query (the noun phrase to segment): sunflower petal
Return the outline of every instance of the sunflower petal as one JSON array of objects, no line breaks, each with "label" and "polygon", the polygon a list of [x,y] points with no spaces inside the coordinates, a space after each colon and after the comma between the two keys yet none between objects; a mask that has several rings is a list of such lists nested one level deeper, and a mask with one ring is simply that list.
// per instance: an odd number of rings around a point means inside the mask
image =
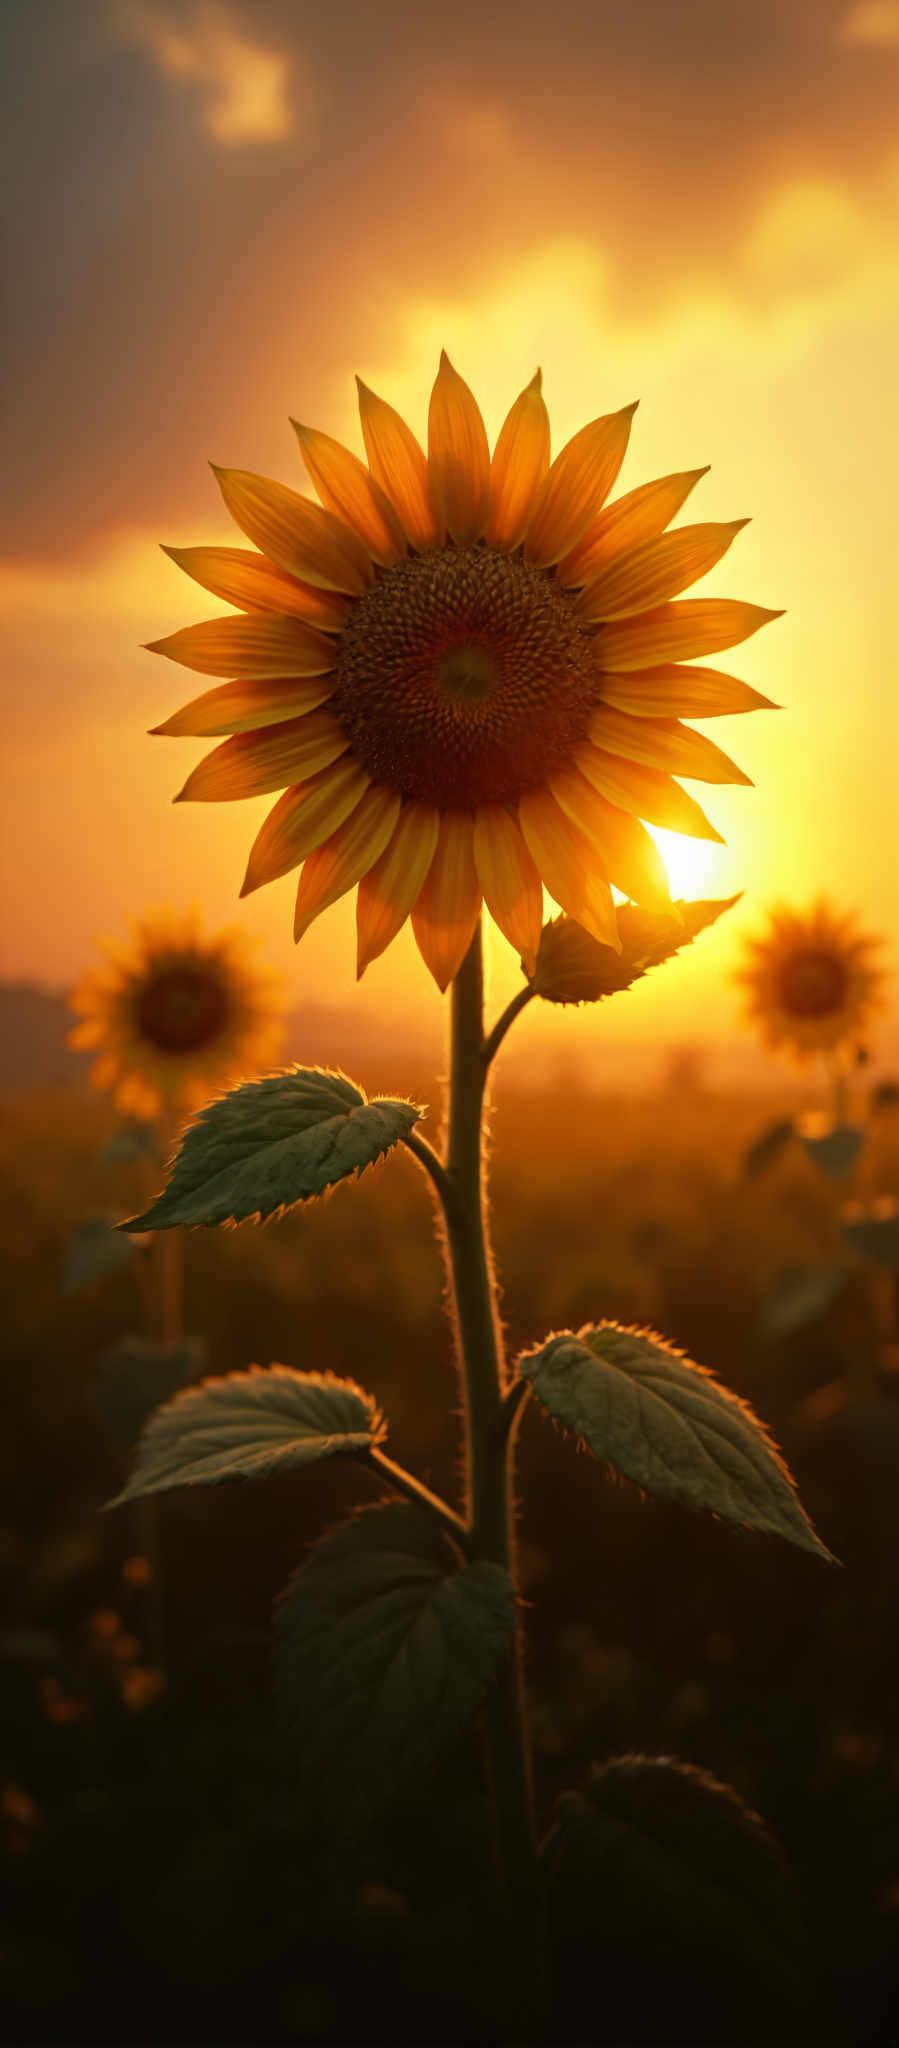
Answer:
[{"label": "sunflower petal", "polygon": [[703,667],[670,663],[647,669],[601,675],[602,702],[634,716],[645,717],[710,717],[779,706],[744,682],[725,673]]},{"label": "sunflower petal", "polygon": [[349,743],[344,730],[324,707],[259,732],[251,731],[228,738],[201,761],[174,800],[222,801],[268,793],[310,777],[346,753]]},{"label": "sunflower petal", "polygon": [[177,548],[163,545],[162,551],[192,578],[215,595],[243,610],[294,614],[325,631],[339,631],[347,617],[347,602],[337,593],[314,588],[289,575],[263,556],[249,550],[227,547]]},{"label": "sunflower petal", "polygon": [[450,536],[460,545],[478,540],[484,532],[490,513],[490,460],[488,440],[481,413],[472,393],[442,350],[439,371],[433,387],[429,409],[429,470],[434,496],[444,516]]},{"label": "sunflower petal", "polygon": [[752,787],[751,780],[726,754],[704,735],[673,720],[654,720],[632,717],[605,705],[592,714],[588,729],[590,739],[596,747],[672,774],[714,783],[734,783]]},{"label": "sunflower petal", "polygon": [[391,838],[401,806],[400,794],[386,784],[377,784],[369,788],[357,806],[339,827],[306,859],[299,882],[294,923],[294,938],[297,943],[315,919],[359,880],[378,859]]},{"label": "sunflower petal", "polygon": [[534,973],[542,926],[543,891],[540,876],[525,842],[519,825],[502,804],[480,806],[474,820],[474,853],[477,872],[488,910],[501,931],[521,957],[527,974]]},{"label": "sunflower petal", "polygon": [[644,668],[657,663],[706,655],[738,643],[784,613],[744,602],[722,599],[674,600],[637,616],[600,627],[593,641],[598,668],[615,671]]},{"label": "sunflower petal", "polygon": [[429,478],[427,459],[415,436],[400,415],[356,377],[361,424],[371,474],[394,505],[411,545],[421,550],[441,543],[444,537],[444,527],[435,507]]},{"label": "sunflower petal", "polygon": [[606,800],[574,765],[550,777],[550,789],[560,806],[597,851],[610,881],[630,897],[647,907],[665,909],[671,900],[665,867],[655,843],[638,819]]},{"label": "sunflower petal", "polygon": [[407,804],[402,810],[388,846],[360,881],[357,896],[357,979],[361,977],[369,963],[385,951],[404,923],[425,882],[438,840],[440,819],[438,809],[417,804]]},{"label": "sunflower petal", "polygon": [[616,559],[582,590],[575,602],[576,612],[586,622],[626,617],[656,605],[693,584],[721,559],[737,534],[749,521],[742,519],[731,523],[711,522],[679,528],[644,542]]},{"label": "sunflower petal", "polygon": [[244,896],[295,868],[343,823],[370,787],[370,779],[353,755],[348,754],[306,781],[286,789],[266,818],[252,846],[240,895]]},{"label": "sunflower petal", "polygon": [[676,515],[697,483],[709,471],[706,465],[699,469],[667,475],[642,485],[608,505],[588,527],[578,544],[558,565],[556,573],[562,584],[576,586],[589,582],[612,560],[631,548],[662,533]]},{"label": "sunflower petal", "polygon": [[490,476],[491,512],[485,537],[491,544],[510,549],[518,545],[527,524],[534,498],[548,471],[550,458],[550,421],[541,390],[542,379],[540,369],[515,401],[501,429],[493,455]]},{"label": "sunflower petal", "polygon": [[292,420],[310,478],[323,505],[350,526],[361,536],[372,558],[382,566],[389,566],[407,553],[405,532],[392,502],[359,459],[336,440],[322,432],[304,427]]},{"label": "sunflower petal", "polygon": [[473,821],[469,812],[447,811],[441,816],[439,836],[426,880],[411,911],[412,926],[421,955],[442,993],[459,970],[473,938],[481,908],[482,894],[476,871],[473,846]]},{"label": "sunflower petal", "polygon": [[710,822],[699,804],[666,773],[602,751],[587,743],[575,754],[575,765],[600,795],[621,810],[652,823],[686,835],[723,844],[723,839]]},{"label": "sunflower petal", "polygon": [[552,464],[539,491],[524,537],[525,555],[543,566],[551,566],[573,549],[597,513],[611,489],[622,465],[636,402],[616,412],[591,422],[572,437]]},{"label": "sunflower petal", "polygon": [[276,482],[256,474],[212,466],[228,510],[246,536],[281,568],[311,584],[353,596],[362,594],[374,575],[372,560],[359,535],[331,513]]},{"label": "sunflower petal", "polygon": [[243,615],[230,614],[185,628],[148,645],[148,651],[163,655],[199,672],[214,676],[233,677],[235,672],[258,677],[279,677],[322,674],[333,668],[336,654],[332,640],[295,616],[255,613]]},{"label": "sunflower petal", "polygon": [[152,735],[204,737],[236,734],[298,717],[316,708],[328,699],[337,685],[334,673],[321,676],[242,680],[229,682],[196,698],[152,731]]},{"label": "sunflower petal", "polygon": [[621,947],[611,890],[600,866],[596,850],[546,788],[527,791],[519,801],[519,821],[525,842],[546,887],[560,908],[582,925],[595,939],[620,951]]}]

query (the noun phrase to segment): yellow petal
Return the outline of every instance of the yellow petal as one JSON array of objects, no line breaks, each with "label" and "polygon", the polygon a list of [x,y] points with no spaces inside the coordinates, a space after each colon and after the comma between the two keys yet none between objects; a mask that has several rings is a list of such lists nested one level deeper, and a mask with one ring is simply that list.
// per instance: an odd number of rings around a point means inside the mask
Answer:
[{"label": "yellow petal", "polygon": [[605,705],[592,714],[588,727],[590,739],[596,747],[672,774],[715,783],[734,783],[751,786],[751,779],[710,739],[675,720],[654,720],[632,717]]},{"label": "yellow petal", "polygon": [[244,610],[296,614],[324,631],[339,631],[347,616],[347,601],[337,593],[314,588],[289,575],[263,556],[249,550],[227,547],[176,548],[164,546],[162,551],[197,582],[223,600]]},{"label": "yellow petal", "polygon": [[599,793],[618,808],[674,831],[724,844],[721,836],[711,824],[701,807],[681,786],[662,771],[624,760],[620,756],[604,752],[587,743],[576,751],[575,765]]},{"label": "yellow petal", "polygon": [[483,535],[490,513],[490,458],[486,431],[476,400],[443,351],[431,396],[429,411],[429,472],[435,500],[443,515],[450,534],[459,545],[475,541]]},{"label": "yellow petal", "polygon": [[420,954],[442,993],[459,970],[471,944],[480,914],[482,894],[475,866],[473,844],[473,820],[469,812],[447,811],[441,816],[438,840],[427,877],[410,915]]},{"label": "yellow petal", "polygon": [[387,567],[407,553],[405,534],[397,513],[389,498],[359,459],[334,439],[319,431],[306,428],[292,420],[310,478],[324,506],[347,523],[361,536],[373,560]]},{"label": "yellow petal", "polygon": [[313,777],[286,790],[266,818],[252,846],[240,895],[244,896],[295,868],[343,823],[370,787],[370,779],[353,755],[348,754]]},{"label": "yellow petal", "polygon": [[709,471],[707,465],[702,468],[668,475],[642,485],[608,505],[588,527],[578,544],[558,565],[557,576],[562,583],[574,586],[586,583],[622,553],[663,532],[682,506],[700,478]]},{"label": "yellow petal", "polygon": [[349,890],[376,862],[392,836],[401,805],[400,794],[387,784],[378,784],[369,788],[349,817],[306,859],[299,882],[294,923],[294,938],[297,943],[318,915]]},{"label": "yellow petal", "polygon": [[705,718],[765,708],[778,708],[773,702],[741,680],[709,668],[671,663],[643,670],[601,674],[600,683],[603,702],[634,716],[647,717],[668,716]]},{"label": "yellow petal", "polygon": [[575,602],[576,612],[586,622],[624,617],[656,605],[694,583],[722,558],[738,532],[749,522],[743,519],[729,523],[713,522],[683,527],[642,543],[616,559],[582,590]]},{"label": "yellow petal", "polygon": [[644,668],[662,662],[706,655],[743,641],[782,612],[739,601],[720,599],[675,600],[638,616],[598,628],[593,641],[598,668],[615,671]]},{"label": "yellow petal", "polygon": [[394,505],[411,545],[420,550],[440,544],[444,536],[444,527],[433,501],[426,457],[413,433],[401,416],[357,377],[361,425],[371,474]]},{"label": "yellow petal", "polygon": [[280,567],[315,586],[359,596],[373,579],[374,570],[370,555],[358,535],[329,512],[282,485],[253,473],[213,467],[227,508],[245,535]]},{"label": "yellow petal", "polygon": [[255,613],[244,615],[231,614],[182,629],[149,645],[147,650],[163,655],[199,672],[215,676],[233,677],[235,673],[255,677],[279,677],[324,674],[335,665],[334,641],[296,617]]},{"label": "yellow petal", "polygon": [[477,872],[487,907],[496,924],[519,954],[527,973],[534,973],[543,920],[542,914],[543,894],[540,876],[525,842],[519,825],[502,804],[480,806],[474,820],[474,853]]},{"label": "yellow petal", "polygon": [[576,433],[554,460],[539,491],[525,535],[525,555],[547,567],[572,550],[602,506],[617,477],[626,449],[636,402],[617,412],[593,421]]},{"label": "yellow petal", "polygon": [[229,682],[196,698],[152,731],[153,735],[208,737],[233,734],[256,729],[301,716],[325,702],[336,688],[336,676],[332,673],[325,676],[243,680]]},{"label": "yellow petal", "polygon": [[575,766],[559,772],[550,778],[550,788],[560,806],[597,851],[610,882],[636,901],[652,908],[665,908],[671,899],[664,863],[654,841],[638,819],[608,802]]},{"label": "yellow petal", "polygon": [[556,903],[600,942],[622,950],[611,891],[595,849],[546,788],[526,792],[519,801],[519,820],[523,837],[545,885]]},{"label": "yellow petal", "polygon": [[228,738],[200,762],[175,800],[224,801],[267,793],[310,777],[346,753],[349,743],[344,730],[325,708],[259,732],[251,731]]},{"label": "yellow petal", "polygon": [[491,511],[486,533],[487,542],[509,549],[517,547],[527,525],[535,495],[547,474],[550,458],[550,421],[541,390],[540,369],[515,401],[501,429],[492,459],[490,478]]},{"label": "yellow petal", "polygon": [[426,880],[439,835],[439,814],[436,808],[407,803],[401,811],[389,845],[360,881],[357,896],[357,979],[361,977],[370,962],[384,952],[403,925]]}]

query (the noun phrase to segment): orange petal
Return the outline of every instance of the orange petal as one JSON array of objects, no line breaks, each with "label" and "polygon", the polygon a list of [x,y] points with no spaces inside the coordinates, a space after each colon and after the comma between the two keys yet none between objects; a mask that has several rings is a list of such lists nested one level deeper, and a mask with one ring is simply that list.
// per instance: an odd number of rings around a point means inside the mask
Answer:
[{"label": "orange petal", "polygon": [[198,764],[175,800],[221,801],[268,793],[314,775],[346,752],[349,744],[345,731],[325,708],[259,732],[251,731],[228,738]]},{"label": "orange petal", "polygon": [[483,535],[490,513],[490,458],[486,431],[476,400],[443,351],[431,396],[429,411],[429,471],[435,500],[442,511],[451,537],[461,544],[475,541]]},{"label": "orange petal", "polygon": [[368,964],[386,949],[401,928],[425,882],[438,840],[440,819],[437,809],[417,804],[403,806],[389,845],[360,881],[357,896],[357,978],[361,978]]},{"label": "orange petal", "polygon": [[575,602],[576,613],[586,622],[624,617],[656,605],[694,583],[722,558],[738,532],[749,522],[743,519],[729,523],[713,522],[683,527],[642,543],[616,559],[582,590]]},{"label": "orange petal", "polygon": [[353,755],[347,754],[317,775],[286,790],[267,817],[252,846],[240,895],[244,896],[295,868],[343,823],[370,787],[370,779]]},{"label": "orange petal", "polygon": [[255,552],[231,547],[197,547],[180,549],[163,545],[163,551],[186,573],[216,596],[244,610],[294,614],[327,631],[339,631],[347,616],[347,601],[335,592],[326,592],[301,582]]},{"label": "orange petal", "polygon": [[615,671],[644,668],[657,663],[716,652],[744,640],[783,612],[738,601],[722,599],[675,600],[631,619],[622,620],[600,628],[594,636],[594,647],[598,668]]},{"label": "orange petal", "polygon": [[670,474],[642,485],[608,505],[588,527],[578,544],[558,565],[557,574],[562,583],[573,586],[586,583],[620,554],[663,532],[709,466],[700,469]]},{"label": "orange petal", "polygon": [[486,532],[487,542],[510,549],[518,545],[527,525],[535,495],[545,479],[550,462],[550,421],[541,390],[542,378],[540,369],[515,401],[501,429],[493,455],[490,476],[491,512]]},{"label": "orange petal", "polygon": [[599,793],[618,808],[657,825],[695,837],[724,844],[721,836],[711,824],[700,805],[669,776],[659,770],[621,759],[618,755],[603,752],[588,743],[576,750],[575,765]]},{"label": "orange petal", "polygon": [[349,817],[306,859],[299,882],[294,923],[294,938],[297,943],[318,915],[349,890],[376,862],[391,838],[401,806],[400,794],[387,784],[378,784],[369,788]]},{"label": "orange petal", "polygon": [[547,567],[572,550],[598,512],[616,480],[626,449],[636,402],[617,412],[593,421],[576,433],[555,459],[541,487],[525,535],[525,555]]},{"label": "orange petal", "polygon": [[353,528],[362,538],[372,558],[383,566],[389,566],[407,553],[406,537],[398,515],[391,501],[358,458],[334,439],[319,431],[305,428],[292,419],[311,480],[323,505]]},{"label": "orange petal", "polygon": [[411,913],[412,925],[421,956],[443,992],[459,970],[471,944],[480,914],[482,896],[475,865],[473,845],[473,820],[469,812],[447,811],[441,816],[439,837],[426,880]]},{"label": "orange petal", "polygon": [[185,628],[148,645],[148,649],[204,674],[233,678],[235,673],[257,677],[279,677],[323,674],[334,667],[335,653],[333,641],[297,617],[256,613],[241,615],[230,614]]},{"label": "orange petal", "polygon": [[550,788],[560,806],[597,851],[610,881],[630,897],[648,907],[665,908],[671,899],[664,863],[654,841],[638,819],[608,802],[575,766],[559,772],[550,779]]},{"label": "orange petal", "polygon": [[325,676],[243,680],[229,682],[196,698],[151,732],[155,735],[207,737],[237,734],[301,716],[325,702],[337,687],[334,673]]},{"label": "orange petal", "polygon": [[445,530],[433,502],[426,457],[411,429],[396,411],[372,391],[357,377],[361,425],[371,474],[395,506],[411,545],[421,550],[441,543]]},{"label": "orange petal", "polygon": [[280,567],[315,586],[359,596],[373,579],[374,572],[370,554],[357,534],[328,511],[278,483],[253,473],[213,467],[227,508],[245,535]]},{"label": "orange petal", "polygon": [[621,951],[621,946],[611,891],[595,849],[547,789],[535,789],[525,793],[519,801],[519,819],[523,837],[545,885],[556,903],[599,941]]},{"label": "orange petal", "polygon": [[597,747],[672,774],[715,783],[734,783],[751,786],[751,779],[710,739],[675,720],[655,720],[631,717],[610,707],[602,707],[591,716],[588,729],[590,740]]},{"label": "orange petal", "polygon": [[477,872],[487,907],[496,924],[519,954],[527,973],[534,973],[543,920],[543,895],[541,879],[518,824],[502,804],[480,806],[474,820],[474,853]]},{"label": "orange petal", "polygon": [[716,715],[739,713],[762,708],[778,708],[773,702],[741,680],[708,668],[670,663],[640,671],[600,674],[602,701],[635,717],[667,716],[707,718]]}]

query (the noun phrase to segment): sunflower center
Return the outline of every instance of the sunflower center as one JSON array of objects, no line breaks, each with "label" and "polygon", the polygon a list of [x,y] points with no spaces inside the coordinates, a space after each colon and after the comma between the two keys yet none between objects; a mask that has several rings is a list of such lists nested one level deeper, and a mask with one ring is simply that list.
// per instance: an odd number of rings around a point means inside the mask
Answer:
[{"label": "sunflower center", "polygon": [[847,992],[847,975],[843,963],[832,954],[822,949],[810,949],[797,955],[782,967],[779,978],[781,999],[788,1012],[800,1017],[819,1017],[840,1009]]},{"label": "sunflower center", "polygon": [[136,1020],[140,1035],[164,1053],[181,1053],[194,1050],[206,1044],[220,1033],[228,1017],[228,997],[220,981],[208,968],[177,966],[156,970],[141,990],[136,1004]]},{"label": "sunflower center", "polygon": [[430,550],[387,569],[354,605],[338,642],[337,688],[329,703],[368,774],[399,789],[405,798],[445,808],[516,801],[526,789],[545,784],[547,776],[564,765],[586,733],[590,713],[600,699],[591,636],[577,621],[571,598],[550,573],[506,552],[479,545]]}]

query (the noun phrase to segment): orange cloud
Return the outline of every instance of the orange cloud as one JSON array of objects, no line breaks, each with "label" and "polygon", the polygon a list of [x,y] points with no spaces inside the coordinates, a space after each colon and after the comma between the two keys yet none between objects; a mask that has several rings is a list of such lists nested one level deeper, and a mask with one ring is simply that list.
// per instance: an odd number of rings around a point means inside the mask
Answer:
[{"label": "orange cloud", "polygon": [[185,14],[150,0],[118,0],[114,15],[120,31],[143,47],[166,76],[201,89],[203,97],[203,122],[210,135],[225,145],[282,141],[300,126],[307,136],[312,126],[313,94],[298,59],[261,44],[242,29],[226,9],[216,4],[200,4]]}]

